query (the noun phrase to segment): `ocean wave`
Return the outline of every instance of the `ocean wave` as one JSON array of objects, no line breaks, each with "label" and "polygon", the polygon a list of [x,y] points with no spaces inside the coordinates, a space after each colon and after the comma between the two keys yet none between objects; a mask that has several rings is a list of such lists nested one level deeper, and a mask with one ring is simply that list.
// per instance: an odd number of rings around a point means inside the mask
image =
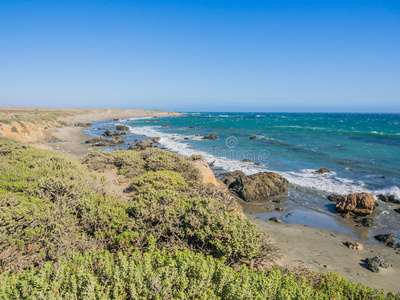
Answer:
[{"label": "ocean wave", "polygon": [[[383,190],[369,190],[364,182],[358,180],[354,180],[338,177],[335,172],[324,174],[317,174],[314,169],[304,169],[297,172],[285,172],[273,171],[283,176],[292,184],[306,188],[317,190],[329,194],[333,193],[345,195],[345,194],[365,192],[377,195],[381,194],[388,195],[395,195],[396,198],[400,198],[400,188],[396,186]],[[141,135],[145,135],[149,137],[160,137],[159,143],[169,150],[185,156],[197,155],[199,154],[203,156],[205,160],[209,163],[213,162],[214,168],[222,170],[226,172],[241,170],[247,175],[255,174],[261,171],[271,171],[264,167],[257,166],[238,160],[218,156],[212,151],[206,151],[191,148],[189,144],[184,139],[187,135],[173,134],[162,132],[150,126],[143,126],[139,127],[130,127],[130,131],[135,134]],[[202,140],[194,135],[188,135],[192,139],[197,140]]]}]

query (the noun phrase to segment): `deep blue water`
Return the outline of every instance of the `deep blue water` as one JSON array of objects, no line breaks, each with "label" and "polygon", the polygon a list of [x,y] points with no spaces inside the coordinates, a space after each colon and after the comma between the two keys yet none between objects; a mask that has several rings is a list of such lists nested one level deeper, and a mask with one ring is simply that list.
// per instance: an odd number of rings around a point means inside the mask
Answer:
[{"label": "deep blue water", "polygon": [[[208,162],[214,164],[213,168],[216,174],[227,171],[240,170],[250,174],[266,170],[278,172],[289,180],[292,184],[286,204],[301,206],[301,210],[308,209],[319,212],[333,219],[334,214],[326,197],[331,193],[345,194],[353,192],[369,192],[375,194],[395,195],[400,200],[400,114],[333,114],[311,113],[187,113],[180,117],[167,117],[127,120],[119,122],[130,126],[132,131],[125,139],[130,143],[134,138],[161,137],[161,146],[183,155],[202,154]],[[400,215],[392,211],[393,206],[383,204],[377,209],[374,231],[390,230],[399,232]],[[335,227],[338,220],[330,221],[324,217],[319,227]],[[195,134],[208,135],[212,133],[218,136],[218,140],[204,140]],[[321,167],[327,167],[332,173],[321,175],[314,172]],[[116,122],[106,122],[97,125],[112,129]],[[293,219],[294,222],[308,224],[313,222],[301,221],[302,217]],[[245,158],[250,159],[252,163],[241,162]],[[257,139],[250,139],[252,135],[257,135]],[[161,127],[165,124],[172,127]]]}]

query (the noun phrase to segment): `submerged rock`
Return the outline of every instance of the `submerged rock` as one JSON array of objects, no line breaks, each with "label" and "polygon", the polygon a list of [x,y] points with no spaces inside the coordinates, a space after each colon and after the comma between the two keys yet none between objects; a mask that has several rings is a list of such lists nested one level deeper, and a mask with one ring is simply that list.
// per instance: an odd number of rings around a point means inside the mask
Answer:
[{"label": "submerged rock", "polygon": [[250,139],[257,139],[258,138],[257,135],[253,135],[255,136],[250,137]]},{"label": "submerged rock", "polygon": [[234,181],[229,184],[229,189],[237,194],[241,198],[246,201],[259,201],[264,200],[270,197],[279,195],[287,191],[288,185],[288,181],[280,175],[276,173],[270,172],[261,172],[256,174],[248,176],[238,176]]},{"label": "submerged rock", "polygon": [[214,140],[217,139],[217,135],[216,137],[215,134],[211,133],[213,134],[211,134],[208,136],[203,136],[203,140],[204,139]]},{"label": "submerged rock", "polygon": [[340,213],[350,213],[361,216],[371,215],[375,206],[375,198],[372,194],[364,193],[357,193],[355,194],[351,194],[344,196],[337,200],[337,204],[335,206],[335,210]]},{"label": "submerged rock", "polygon": [[400,204],[400,200],[395,199],[395,196],[393,195],[386,196],[382,194],[380,194],[379,196],[378,194],[378,199],[384,202],[388,202],[398,204]]},{"label": "submerged rock", "polygon": [[389,268],[391,266],[386,260],[381,257],[376,257],[372,258],[367,258],[366,261],[367,268],[376,273],[379,272],[379,267],[385,268]]},{"label": "submerged rock", "polygon": [[246,162],[251,163],[252,161],[251,160],[246,158],[247,159],[243,159],[242,162]]},{"label": "submerged rock", "polygon": [[116,130],[124,131],[128,131],[129,129],[129,127],[124,125],[117,125],[116,128]]},{"label": "submerged rock", "polygon": [[326,168],[322,168],[318,170],[315,172],[321,174],[327,173],[330,173],[330,171]]}]

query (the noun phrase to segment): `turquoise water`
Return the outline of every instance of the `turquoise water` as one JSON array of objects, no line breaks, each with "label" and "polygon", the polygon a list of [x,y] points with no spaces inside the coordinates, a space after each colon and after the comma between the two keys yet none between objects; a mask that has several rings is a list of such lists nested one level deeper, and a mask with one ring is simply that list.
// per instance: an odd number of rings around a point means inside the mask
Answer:
[{"label": "turquoise water", "polygon": [[[213,163],[213,170],[217,174],[228,171],[241,170],[248,174],[267,170],[278,172],[289,180],[291,186],[286,203],[289,207],[301,207],[300,213],[306,209],[324,214],[323,220],[319,227],[334,227],[340,231],[345,231],[332,210],[332,204],[325,198],[332,193],[347,194],[353,192],[367,192],[375,194],[395,195],[400,200],[400,114],[349,114],[287,113],[187,113],[180,117],[162,117],[155,119],[137,119],[118,122],[131,126],[131,133],[125,138],[128,142],[136,138],[161,137],[160,143],[163,147],[183,155],[202,154],[209,163]],[[399,231],[400,215],[392,211],[393,206],[382,204],[377,209],[374,228],[375,232],[388,231]],[[218,140],[204,140],[196,134],[208,135],[212,133],[218,136]],[[328,168],[332,173],[320,175],[314,172],[321,167]],[[314,222],[306,221],[299,217],[291,220],[295,222],[307,224]],[[115,122],[107,122],[100,125],[113,127]],[[253,162],[241,162],[245,157]],[[250,139],[252,135],[257,135],[257,139]],[[260,214],[261,218],[270,216]],[[172,127],[161,127],[165,124]]]}]

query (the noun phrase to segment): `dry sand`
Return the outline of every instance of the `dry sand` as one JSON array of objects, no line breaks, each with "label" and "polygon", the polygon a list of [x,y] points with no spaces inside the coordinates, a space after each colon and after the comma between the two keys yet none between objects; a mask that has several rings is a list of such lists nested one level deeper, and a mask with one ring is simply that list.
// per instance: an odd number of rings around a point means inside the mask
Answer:
[{"label": "dry sand", "polygon": [[[49,146],[53,149],[76,157],[80,157],[92,150],[101,150],[105,147],[93,147],[83,142],[89,138],[84,132],[85,128],[73,126],[65,126],[67,127],[55,128],[51,132],[55,139],[46,142],[46,146]],[[80,122],[82,123],[86,123],[109,120],[115,119],[136,118],[141,117],[164,116],[169,116],[180,115],[173,112],[158,111],[152,110],[150,111],[137,109],[131,110],[108,109],[106,110],[102,110],[98,112],[91,113],[65,118],[65,120],[72,122],[72,124]]]}]

